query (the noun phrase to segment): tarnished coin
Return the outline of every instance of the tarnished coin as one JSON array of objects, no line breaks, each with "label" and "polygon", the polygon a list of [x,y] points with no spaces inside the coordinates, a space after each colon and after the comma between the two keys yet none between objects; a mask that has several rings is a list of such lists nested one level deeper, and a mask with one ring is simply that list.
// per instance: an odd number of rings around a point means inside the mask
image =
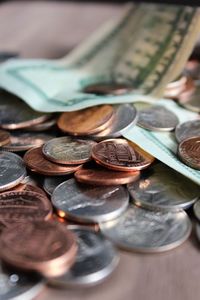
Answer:
[{"label": "tarnished coin", "polygon": [[162,106],[156,105],[155,105],[151,107],[143,110],[138,111],[138,120],[137,125],[144,128],[148,130],[157,131],[172,131],[176,127],[179,122],[178,117],[171,111]]},{"label": "tarnished coin", "polygon": [[0,262],[0,299],[3,300],[31,300],[37,296],[42,290],[44,287],[44,280],[38,275],[34,273],[30,274],[23,273],[21,272],[7,267]]},{"label": "tarnished coin", "polygon": [[194,204],[193,209],[194,213],[197,219],[200,221],[200,200],[199,200]]},{"label": "tarnished coin", "polygon": [[186,164],[191,167],[195,169],[200,170],[200,135],[199,137],[195,137],[187,139],[183,141],[179,144],[178,150],[178,154],[181,160]]},{"label": "tarnished coin", "polygon": [[159,209],[164,210],[175,210],[186,209],[192,205],[200,196],[200,191],[199,186],[194,183],[179,173],[170,168],[163,164],[159,163],[150,168],[145,172],[142,173],[140,178],[138,181],[128,184],[128,189],[135,203],[145,208],[155,210]]},{"label": "tarnished coin", "polygon": [[2,130],[0,130],[0,147],[1,147],[9,143],[10,143],[10,136],[9,132]]},{"label": "tarnished coin", "polygon": [[101,105],[103,106],[98,106],[92,107],[77,111],[70,112],[66,112],[62,113],[58,120],[57,124],[60,129],[64,132],[66,132],[73,135],[90,135],[101,131],[108,127],[108,126],[112,120],[113,114],[114,114],[114,110],[112,106],[110,105]]},{"label": "tarnished coin", "polygon": [[96,233],[88,228],[81,226],[68,226],[67,228],[71,230],[76,234],[78,246],[78,252],[76,258],[75,263],[69,271],[60,277],[51,280],[50,283],[54,285],[65,287],[69,286],[92,285],[96,284],[104,280],[113,272],[117,265],[119,261],[119,257],[116,251],[110,242],[103,237],[100,233]]},{"label": "tarnished coin", "polygon": [[49,142],[45,143],[42,149],[43,153],[47,159],[57,163],[72,165],[85,163],[91,159],[91,152],[92,146],[96,144],[94,141],[74,139],[70,137],[61,137],[50,140]]},{"label": "tarnished coin", "polygon": [[46,196],[30,191],[22,191],[18,192],[14,191],[12,192],[7,192],[0,194],[0,220],[4,221],[9,224],[14,222],[29,221],[46,220],[50,218],[52,214],[52,207],[50,202]]},{"label": "tarnished coin", "polygon": [[96,162],[110,169],[121,171],[134,171],[143,169],[149,166],[153,162],[154,158],[143,150],[140,147],[133,143],[124,139],[111,139],[100,142],[92,148],[92,156]]},{"label": "tarnished coin", "polygon": [[55,208],[59,211],[65,213],[66,217],[70,219],[75,220],[82,222],[102,222],[110,220],[119,216],[123,212],[125,211],[128,205],[129,197],[127,190],[121,186],[109,186],[102,187],[86,185],[77,182],[73,179],[69,179],[69,180],[60,184],[54,191],[52,195],[52,202]]},{"label": "tarnished coin", "polygon": [[80,165],[76,166],[76,165],[71,166],[63,165],[59,165],[50,161],[45,158],[42,152],[42,147],[37,147],[39,148],[35,148],[31,149],[25,153],[24,158],[25,163],[32,171],[37,172],[44,175],[51,176],[65,175],[73,173],[81,167]]},{"label": "tarnished coin", "polygon": [[104,137],[109,138],[113,138],[121,136],[125,130],[136,124],[137,120],[137,112],[134,106],[129,104],[123,104],[116,107],[115,116],[114,114],[113,120],[109,127],[102,131],[96,134],[91,136],[91,138],[98,140],[102,139]]},{"label": "tarnished coin", "polygon": [[197,83],[196,81],[194,92],[189,94],[188,96],[188,93],[183,93],[180,95],[179,96],[179,103],[183,106],[189,110],[200,113],[200,101],[199,97],[200,93],[200,83]]},{"label": "tarnished coin", "polygon": [[6,92],[1,90],[0,93],[0,127],[7,129],[17,129],[24,128],[41,123],[46,120],[50,117],[50,114],[46,114],[35,111],[32,109],[25,103],[15,96]]},{"label": "tarnished coin", "polygon": [[56,176],[46,177],[44,178],[43,187],[47,194],[52,195],[53,192],[58,185],[67,180],[70,179],[69,175],[67,176]]},{"label": "tarnished coin", "polygon": [[93,185],[107,186],[125,184],[136,181],[139,177],[140,176],[140,172],[139,171],[127,172],[121,172],[104,169],[104,168],[97,167],[95,168],[84,168],[79,170],[75,172],[75,178],[80,182]]},{"label": "tarnished coin", "polygon": [[105,236],[120,247],[131,251],[146,252],[160,252],[172,249],[183,243],[190,235],[192,228],[190,219],[184,211],[176,212],[171,212],[151,211],[132,205],[130,205],[127,211],[118,218],[110,222],[100,223],[100,229]]},{"label": "tarnished coin", "polygon": [[122,95],[130,92],[134,88],[129,85],[122,83],[118,83],[112,82],[110,83],[95,83],[85,87],[83,90],[83,92],[88,93],[100,95]]},{"label": "tarnished coin", "polygon": [[179,143],[186,139],[193,137],[200,136],[200,121],[199,119],[197,120],[188,121],[178,125],[176,128],[175,133],[176,138]]},{"label": "tarnished coin", "polygon": [[54,138],[54,136],[52,135],[45,134],[41,133],[21,132],[12,132],[10,138],[10,144],[4,146],[3,149],[9,151],[16,152],[25,151],[34,147],[37,147],[42,145],[46,142]]},{"label": "tarnished coin", "polygon": [[77,251],[77,247],[74,234],[69,231],[67,231],[65,226],[59,223],[47,221],[34,221],[36,222],[16,223],[10,226],[3,231],[0,237],[0,243],[1,251],[0,256],[2,260],[8,263],[12,266],[19,267],[20,269],[37,271],[47,277],[59,276],[66,272],[73,263],[75,259],[75,256]]},{"label": "tarnished coin", "polygon": [[11,188],[17,185],[25,178],[26,174],[26,169],[23,160],[17,155],[16,154],[4,151],[0,151],[0,191],[3,191]]}]

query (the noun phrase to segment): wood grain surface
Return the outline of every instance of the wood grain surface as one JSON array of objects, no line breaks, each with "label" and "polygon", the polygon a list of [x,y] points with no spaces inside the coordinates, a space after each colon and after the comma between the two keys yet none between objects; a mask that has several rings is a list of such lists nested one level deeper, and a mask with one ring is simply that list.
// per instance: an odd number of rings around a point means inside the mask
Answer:
[{"label": "wood grain surface", "polygon": [[[188,241],[176,249],[163,254],[145,255],[134,253],[120,252],[121,259],[118,268],[107,281],[95,287],[84,289],[58,289],[47,287],[37,298],[37,300],[151,300],[196,300],[200,299],[200,285],[199,281],[200,271],[200,245],[193,234]],[[31,57],[56,58],[62,56],[68,52],[76,45],[96,29],[101,24],[105,21],[118,15],[121,9],[120,5],[86,3],[70,2],[56,2],[28,1],[22,2],[14,1],[5,3],[0,5],[0,50],[19,51],[22,57]]]}]

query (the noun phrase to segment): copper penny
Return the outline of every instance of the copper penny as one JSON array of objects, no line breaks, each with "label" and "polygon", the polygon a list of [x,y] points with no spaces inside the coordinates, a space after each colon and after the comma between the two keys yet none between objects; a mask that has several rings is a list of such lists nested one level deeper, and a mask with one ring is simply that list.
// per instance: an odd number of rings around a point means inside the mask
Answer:
[{"label": "copper penny", "polygon": [[46,220],[50,218],[52,214],[52,207],[50,202],[46,196],[30,191],[10,191],[12,192],[7,192],[0,194],[0,220],[4,220],[9,223],[25,221],[36,220]]},{"label": "copper penny", "polygon": [[88,93],[90,93],[98,95],[122,95],[127,93],[134,89],[129,85],[121,83],[116,83],[112,82],[110,83],[97,83],[86,86],[83,90],[83,92]]},{"label": "copper penny", "polygon": [[71,232],[67,230],[65,226],[59,223],[47,221],[36,221],[32,222],[14,224],[3,230],[0,239],[0,243],[1,251],[0,256],[2,260],[13,266],[26,270],[34,270],[40,272],[46,277],[59,276],[66,272],[73,263],[75,259],[77,248],[75,235]]},{"label": "copper penny", "polygon": [[5,145],[10,143],[10,136],[9,132],[2,130],[0,130],[0,147],[4,146]]},{"label": "copper penny", "polygon": [[70,112],[66,112],[62,113],[58,120],[57,124],[60,129],[64,132],[66,132],[73,135],[88,135],[99,132],[103,130],[107,127],[108,127],[111,121],[114,114],[114,110],[112,106],[110,105],[104,105],[100,106],[97,106],[77,111]]},{"label": "copper penny", "polygon": [[189,166],[195,169],[200,170],[200,137],[193,137],[182,141],[179,145],[178,150],[178,154],[182,161]]},{"label": "copper penny", "polygon": [[63,165],[59,165],[50,161],[47,160],[44,156],[42,152],[42,147],[37,147],[39,148],[35,148],[31,149],[25,153],[24,158],[25,163],[29,169],[30,169],[35,172],[45,175],[51,176],[60,175],[66,175],[74,172],[79,169],[82,165],[75,165],[71,166]]},{"label": "copper penny", "polygon": [[143,150],[140,147],[133,143],[124,139],[111,139],[100,142],[92,148],[92,155],[96,162],[110,169],[121,171],[134,171],[143,169],[149,166],[154,160],[154,158]]},{"label": "copper penny", "polygon": [[101,186],[110,185],[114,185],[127,184],[135,181],[139,178],[140,174],[140,172],[139,171],[129,172],[121,172],[113,171],[101,168],[89,169],[84,169],[86,168],[76,171],[75,176],[76,180],[80,182],[89,184],[94,185],[103,185]]}]

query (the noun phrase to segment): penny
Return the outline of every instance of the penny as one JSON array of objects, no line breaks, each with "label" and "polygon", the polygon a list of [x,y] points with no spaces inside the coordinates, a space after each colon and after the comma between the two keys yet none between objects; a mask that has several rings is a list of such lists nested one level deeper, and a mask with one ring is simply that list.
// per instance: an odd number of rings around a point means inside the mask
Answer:
[{"label": "penny", "polygon": [[200,103],[199,99],[200,91],[200,84],[196,82],[195,87],[195,89],[193,93],[190,93],[188,96],[188,93],[182,93],[179,97],[179,103],[183,106],[189,110],[199,113],[200,113]]},{"label": "penny", "polygon": [[200,200],[196,202],[193,206],[193,210],[196,217],[200,222]]},{"label": "penny", "polygon": [[25,132],[27,133],[21,132],[12,132],[10,138],[10,144],[4,146],[3,149],[9,151],[16,152],[25,151],[30,149],[34,147],[37,147],[42,145],[49,140],[53,138],[54,138],[54,136],[46,134],[41,133],[37,133]]},{"label": "penny", "polygon": [[0,130],[0,147],[4,146],[5,145],[10,143],[10,136],[9,132],[2,130]]},{"label": "penny", "polygon": [[141,174],[141,176],[139,180],[135,182],[128,184],[128,189],[133,199],[134,203],[145,208],[153,210],[169,210],[174,211],[188,208],[199,198],[200,194],[199,186],[194,183],[179,173],[170,168],[163,164],[158,163]]},{"label": "penny", "polygon": [[92,156],[96,162],[110,169],[121,171],[134,171],[143,169],[149,166],[153,162],[154,158],[143,150],[140,147],[133,143],[124,139],[109,139],[111,140],[106,140],[99,143],[92,148]]},{"label": "penny", "polygon": [[0,238],[1,253],[0,254],[1,259],[12,266],[14,266],[24,270],[37,271],[47,277],[59,276],[66,272],[73,263],[75,259],[77,248],[74,234],[69,231],[67,231],[65,226],[59,223],[47,221],[37,221],[33,222],[14,224],[3,231]]},{"label": "penny", "polygon": [[26,169],[23,160],[17,155],[16,154],[4,151],[0,151],[0,191],[3,191],[11,188],[17,185],[25,178],[26,174]]},{"label": "penny", "polygon": [[184,211],[174,212],[151,211],[132,205],[130,205],[127,211],[118,218],[112,221],[113,222],[100,223],[100,230],[104,235],[121,248],[131,251],[146,252],[160,252],[170,250],[182,244],[190,235],[192,227],[190,219]]},{"label": "penny", "polygon": [[175,134],[176,138],[179,143],[186,139],[197,136],[200,136],[200,120],[198,119],[199,120],[194,120],[185,122],[180,124],[176,127]]},{"label": "penny", "polygon": [[122,83],[116,83],[112,82],[110,83],[97,83],[86,86],[83,90],[83,92],[88,93],[99,95],[122,95],[130,92],[134,88],[129,85]]},{"label": "penny", "polygon": [[46,192],[50,195],[52,195],[53,192],[58,185],[67,180],[70,179],[70,175],[66,176],[56,176],[46,177],[44,178],[43,187]]},{"label": "penny", "polygon": [[200,170],[200,135],[199,137],[195,137],[187,139],[183,141],[179,144],[178,150],[178,154],[181,160],[186,164],[191,167],[195,169]]},{"label": "penny", "polygon": [[17,129],[24,128],[41,123],[46,120],[50,117],[50,114],[46,114],[35,111],[14,95],[8,93],[1,90],[0,93],[0,127],[6,129]]},{"label": "penny", "polygon": [[112,120],[112,118],[114,111],[113,107],[110,105],[103,105],[101,106],[97,106],[77,111],[70,112],[66,112],[62,113],[58,120],[57,124],[60,130],[61,130],[70,134],[75,135],[88,135],[99,132],[105,129],[109,125]]},{"label": "penny", "polygon": [[121,186],[109,186],[102,187],[86,185],[77,182],[73,179],[69,179],[58,186],[54,191],[51,199],[53,204],[57,211],[63,212],[63,217],[65,216],[70,219],[79,221],[84,223],[88,223],[95,222],[95,223],[107,221],[117,217],[123,212],[124,212],[128,205],[129,198],[127,190]]},{"label": "penny", "polygon": [[47,159],[54,162],[64,164],[81,164],[86,162],[90,160],[91,158],[91,152],[92,146],[96,144],[94,141],[74,139],[70,137],[60,137],[58,138],[52,139],[48,142],[45,143],[42,149],[43,153]]},{"label": "penny", "polygon": [[170,131],[174,130],[174,129],[179,122],[178,118],[174,113],[162,106],[156,105],[153,106],[147,109],[141,110],[138,113],[138,120],[137,125],[144,128],[148,130],[159,131]]},{"label": "penny", "polygon": [[88,184],[95,185],[105,186],[125,184],[136,181],[139,177],[140,176],[140,172],[139,171],[129,172],[123,172],[113,171],[102,168],[95,167],[97,168],[93,169],[95,168],[84,168],[79,170],[75,172],[75,177],[77,181]]},{"label": "penny", "polygon": [[84,286],[93,285],[101,282],[107,278],[114,270],[118,264],[119,260],[119,257],[116,251],[110,241],[106,240],[100,233],[96,233],[90,229],[80,226],[68,226],[67,228],[71,230],[76,234],[78,246],[78,251],[75,262],[71,269],[63,275],[54,279],[51,279],[50,283],[54,285],[63,287],[72,286]]},{"label": "penny", "polygon": [[33,171],[44,175],[51,176],[65,175],[73,173],[81,167],[80,165],[76,166],[76,165],[71,166],[63,165],[59,165],[54,163],[50,161],[45,158],[42,152],[42,147],[37,147],[39,148],[35,148],[31,149],[25,153],[24,158],[25,163],[29,169],[30,168]]},{"label": "penny", "polygon": [[0,219],[8,223],[19,222],[23,221],[46,220],[50,218],[52,214],[52,207],[50,202],[46,196],[30,191],[13,191],[11,192],[7,192],[0,194]]}]

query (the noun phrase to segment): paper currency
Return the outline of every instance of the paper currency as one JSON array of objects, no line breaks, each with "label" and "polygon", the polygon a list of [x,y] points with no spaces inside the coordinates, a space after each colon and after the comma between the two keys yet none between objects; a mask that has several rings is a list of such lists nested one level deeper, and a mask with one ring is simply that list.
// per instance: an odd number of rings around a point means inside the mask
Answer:
[{"label": "paper currency", "polygon": [[[118,21],[111,22],[76,49],[69,55],[59,60],[12,60],[2,65],[0,69],[0,83],[1,87],[15,94],[21,98],[34,109],[45,112],[75,110],[104,103],[135,102],[140,94],[140,99],[150,99],[144,95],[161,96],[167,83],[175,78],[181,71],[192,49],[197,37],[200,25],[200,16],[196,8],[155,4],[140,4],[130,6]],[[105,83],[116,82],[129,84],[134,87],[131,93],[121,96],[99,96],[82,92],[84,87],[98,82]]]}]

